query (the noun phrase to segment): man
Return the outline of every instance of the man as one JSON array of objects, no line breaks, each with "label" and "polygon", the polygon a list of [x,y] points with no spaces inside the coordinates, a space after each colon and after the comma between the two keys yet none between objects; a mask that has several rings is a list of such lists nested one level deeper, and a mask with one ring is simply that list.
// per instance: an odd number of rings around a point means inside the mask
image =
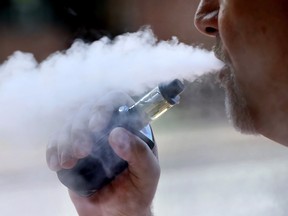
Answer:
[{"label": "man", "polygon": [[[227,107],[229,116],[237,129],[244,133],[259,133],[283,145],[288,145],[287,129],[288,125],[288,80],[288,44],[286,40],[288,33],[288,2],[284,0],[268,0],[264,1],[258,0],[251,1],[245,0],[201,0],[195,18],[195,25],[203,33],[216,38],[215,52],[217,57],[224,61],[227,65],[227,70],[220,73],[220,79],[226,90],[227,100]],[[115,128],[109,137],[110,143],[115,152],[122,158],[128,161],[129,168],[108,186],[88,198],[81,197],[70,191],[71,198],[80,216],[150,216],[152,200],[156,189],[160,171],[157,158],[141,140],[122,128]],[[73,127],[73,122],[69,125],[66,137],[59,138],[47,149],[47,160],[51,169],[70,168],[74,166],[78,159],[84,157],[89,153],[90,143],[87,139],[78,139],[77,145],[73,142],[77,136],[82,137],[86,130],[97,131],[104,127],[112,112],[105,100],[116,99],[115,107],[123,103],[131,103],[130,98],[117,94],[108,95],[101,100],[96,102],[88,116],[76,116],[74,121],[82,121],[82,128]]]},{"label": "man", "polygon": [[202,32],[216,38],[216,46],[215,50],[216,56],[225,62],[230,70],[220,74],[220,78],[226,88],[228,111],[234,125],[241,131],[245,133],[259,133],[271,139],[284,145],[288,145],[288,139],[286,131],[288,126],[287,121],[288,102],[287,97],[288,80],[287,61],[288,57],[287,46],[285,40],[287,34],[285,26],[288,26],[288,15],[286,11],[288,7],[288,2],[284,0],[270,1],[264,1],[257,0],[252,2],[237,0],[228,0],[218,1],[201,1],[195,20],[197,28]]}]

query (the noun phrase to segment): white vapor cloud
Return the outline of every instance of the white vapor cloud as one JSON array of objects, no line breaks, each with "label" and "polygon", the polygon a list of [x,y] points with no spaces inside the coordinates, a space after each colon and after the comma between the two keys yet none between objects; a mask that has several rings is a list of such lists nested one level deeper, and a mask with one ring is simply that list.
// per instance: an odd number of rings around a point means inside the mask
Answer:
[{"label": "white vapor cloud", "polygon": [[176,37],[169,41],[158,41],[149,28],[137,32],[122,35],[113,40],[104,38],[91,44],[86,44],[81,41],[76,41],[66,52],[56,52],[41,63],[37,63],[32,54],[16,52],[11,56],[0,67],[0,142],[14,142],[29,143],[46,142],[49,135],[63,124],[66,119],[73,114],[76,108],[86,101],[95,100],[105,93],[111,90],[118,90],[126,92],[132,95],[138,95],[144,91],[155,86],[160,82],[171,80],[177,78],[192,81],[197,77],[207,72],[219,70],[224,65],[214,57],[213,53],[203,49],[197,48],[178,42]]}]

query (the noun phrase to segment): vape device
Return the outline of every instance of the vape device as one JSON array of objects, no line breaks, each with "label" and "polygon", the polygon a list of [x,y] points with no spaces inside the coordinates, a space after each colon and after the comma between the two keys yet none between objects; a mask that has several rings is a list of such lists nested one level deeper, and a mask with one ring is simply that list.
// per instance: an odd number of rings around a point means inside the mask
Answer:
[{"label": "vape device", "polygon": [[122,106],[117,110],[114,113],[109,124],[106,129],[102,131],[100,135],[93,136],[94,142],[91,153],[87,157],[80,159],[74,167],[70,169],[63,169],[57,172],[58,177],[61,182],[70,189],[83,196],[89,196],[109,183],[118,175],[128,167],[128,163],[116,155],[108,142],[108,137],[111,131],[116,127],[122,127],[128,130],[140,138],[152,149],[154,146],[154,139],[152,130],[149,123],[157,118],[176,104],[178,104],[180,99],[179,94],[185,89],[183,84],[180,80],[176,79],[169,83],[163,83],[152,90],[145,95],[132,106]]}]

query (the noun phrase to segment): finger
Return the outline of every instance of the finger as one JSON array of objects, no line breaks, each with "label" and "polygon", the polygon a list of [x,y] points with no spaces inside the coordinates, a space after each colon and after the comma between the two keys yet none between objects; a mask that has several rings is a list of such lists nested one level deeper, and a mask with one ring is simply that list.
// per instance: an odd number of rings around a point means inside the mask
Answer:
[{"label": "finger", "polygon": [[46,151],[46,161],[49,168],[54,171],[57,171],[61,169],[60,163],[58,157],[57,147],[57,143],[54,139],[53,141],[51,140],[47,146]]},{"label": "finger", "polygon": [[89,155],[91,153],[92,149],[93,141],[91,137],[91,134],[85,131],[79,132],[79,131],[77,132],[82,134],[81,135],[77,135],[77,139],[74,139],[72,142],[72,149],[73,155],[76,159],[80,159],[85,157]]},{"label": "finger", "polygon": [[57,140],[57,146],[58,158],[60,165],[61,168],[68,169],[72,168],[77,163],[78,159],[74,157],[72,148],[71,144],[72,142],[70,138],[71,125],[65,127],[64,128],[59,134]]},{"label": "finger", "polygon": [[100,132],[105,128],[107,127],[111,119],[111,117],[115,110],[121,106],[125,105],[129,106],[133,104],[134,102],[132,98],[126,94],[122,92],[111,92],[106,95],[98,101],[96,105],[92,108],[92,116],[89,122],[89,129],[95,133]]},{"label": "finger", "polygon": [[156,186],[155,182],[159,182],[158,181],[160,174],[160,168],[158,160],[146,143],[139,138],[128,131],[122,128],[115,128],[111,133],[109,137],[109,141],[111,146],[117,155],[129,163],[129,171],[132,175],[134,182],[139,185],[154,184],[156,190]]},{"label": "finger", "polygon": [[92,147],[92,135],[88,127],[89,117],[90,119],[91,113],[91,106],[87,104],[87,105],[83,106],[75,116],[71,125],[70,137],[70,141],[72,152],[73,157],[77,158],[75,159],[80,159],[85,157],[88,156],[91,151]]}]

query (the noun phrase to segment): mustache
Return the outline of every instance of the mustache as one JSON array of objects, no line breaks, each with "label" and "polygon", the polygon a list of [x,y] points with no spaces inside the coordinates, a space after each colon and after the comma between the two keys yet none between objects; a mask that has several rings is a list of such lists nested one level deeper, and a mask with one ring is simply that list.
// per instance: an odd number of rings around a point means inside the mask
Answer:
[{"label": "mustache", "polygon": [[226,88],[232,84],[231,80],[232,80],[233,73],[231,73],[233,69],[229,55],[228,56],[227,52],[223,46],[223,44],[220,37],[218,36],[216,36],[216,40],[215,44],[212,48],[213,51],[216,58],[217,58],[223,62],[225,63],[224,69],[223,67],[221,71],[219,71],[217,78],[218,83],[223,87]]},{"label": "mustache", "polygon": [[218,37],[217,35],[215,44],[212,48],[213,51],[216,58],[217,58],[225,63],[228,63],[229,62],[229,58],[223,48],[223,45],[221,40],[219,36]]}]

